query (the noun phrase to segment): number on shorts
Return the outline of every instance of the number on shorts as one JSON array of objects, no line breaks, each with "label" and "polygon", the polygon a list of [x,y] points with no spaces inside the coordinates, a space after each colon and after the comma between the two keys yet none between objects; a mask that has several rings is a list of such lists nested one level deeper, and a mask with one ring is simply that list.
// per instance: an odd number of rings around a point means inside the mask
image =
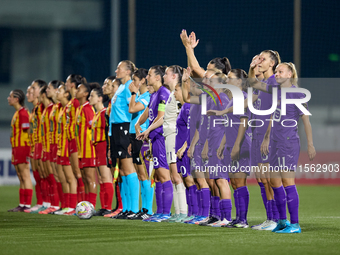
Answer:
[{"label": "number on shorts", "polygon": [[285,165],[285,157],[278,157],[278,162],[279,166],[284,167]]},{"label": "number on shorts", "polygon": [[277,108],[274,113],[273,116],[273,120],[277,122],[280,122],[281,118],[281,109],[279,109]]},{"label": "number on shorts", "polygon": [[153,157],[153,163],[155,167],[159,165],[158,158],[157,157]]},{"label": "number on shorts", "polygon": [[180,169],[182,176],[186,175],[187,172],[185,167],[183,166],[181,166]]}]

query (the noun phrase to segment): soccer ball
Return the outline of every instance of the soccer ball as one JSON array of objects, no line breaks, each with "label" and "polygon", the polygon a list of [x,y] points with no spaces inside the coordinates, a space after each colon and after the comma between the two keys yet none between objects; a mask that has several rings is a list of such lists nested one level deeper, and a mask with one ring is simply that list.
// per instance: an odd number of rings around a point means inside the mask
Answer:
[{"label": "soccer ball", "polygon": [[83,202],[79,202],[76,207],[76,215],[77,215],[79,219],[90,219],[92,216],[94,212],[94,207],[91,202],[85,201],[81,201]]}]

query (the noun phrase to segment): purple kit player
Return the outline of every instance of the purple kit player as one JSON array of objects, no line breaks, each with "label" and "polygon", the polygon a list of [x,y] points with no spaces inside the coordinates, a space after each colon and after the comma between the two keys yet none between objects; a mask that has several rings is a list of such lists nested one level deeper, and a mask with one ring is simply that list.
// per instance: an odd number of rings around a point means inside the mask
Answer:
[{"label": "purple kit player", "polygon": [[[299,198],[295,184],[295,172],[298,160],[300,149],[300,143],[297,125],[300,115],[304,125],[308,143],[308,153],[310,160],[313,160],[316,154],[313,144],[311,125],[309,121],[309,116],[304,114],[296,105],[288,104],[286,108],[286,115],[281,114],[281,92],[279,89],[278,96],[278,104],[276,110],[272,115],[272,125],[269,126],[265,137],[263,149],[264,154],[268,153],[269,139],[271,144],[270,163],[274,170],[270,173],[272,187],[273,187],[276,204],[279,212],[279,220],[277,225],[273,232],[280,233],[300,233],[301,229],[299,225],[298,208],[299,210]],[[296,88],[297,84],[297,75],[294,63],[283,63],[277,66],[275,75],[276,81],[280,84],[280,88]],[[267,84],[257,83],[251,85],[263,91],[272,92],[272,86]],[[304,98],[305,94],[292,92],[286,94],[286,99],[293,99]],[[291,217],[291,223],[287,220],[286,211],[286,203]],[[308,108],[306,103],[304,107]]]},{"label": "purple kit player", "polygon": [[[249,192],[246,183],[246,179],[250,172],[250,136],[245,135],[247,128],[247,123],[249,116],[249,111],[247,110],[244,115],[235,115],[232,113],[227,113],[227,119],[225,123],[225,139],[222,140],[221,147],[225,142],[224,157],[224,163],[228,168],[230,180],[234,191],[234,196],[236,211],[236,220],[223,227],[248,228],[247,216],[249,201]],[[244,98],[247,98],[246,90],[247,76],[246,71],[239,69],[232,69],[228,74],[229,84],[236,86],[243,90]],[[232,95],[229,91],[228,96],[230,100],[227,108],[231,107],[233,103]]]},{"label": "purple kit player", "polygon": [[150,103],[147,109],[148,111],[148,116],[150,125],[147,130],[140,134],[137,139],[145,140],[149,138],[151,139],[152,147],[153,161],[156,177],[161,182],[156,182],[156,190],[155,188],[156,197],[157,211],[155,215],[147,219],[149,221],[160,222],[169,218],[170,216],[170,212],[173,196],[173,187],[170,178],[169,168],[166,159],[165,141],[163,134],[163,126],[157,127],[157,122],[163,118],[166,103],[170,94],[169,90],[163,86],[163,76],[166,68],[158,65],[150,68],[147,78],[148,84],[153,86],[156,94],[150,99]]},{"label": "purple kit player", "polygon": [[[258,115],[254,114],[253,118],[262,121],[257,121],[253,130],[251,149],[251,162],[252,166],[259,166],[259,172],[257,174],[261,181],[262,182],[258,182],[261,189],[262,198],[267,212],[267,220],[258,225],[252,226],[252,229],[259,230],[272,230],[276,227],[278,219],[278,213],[274,198],[273,190],[270,185],[269,164],[270,153],[266,155],[261,154],[261,145],[268,127],[271,124],[266,120],[270,119],[270,115]],[[274,87],[278,87],[280,85],[276,82],[274,73],[276,66],[281,63],[280,57],[278,52],[270,50],[265,50],[258,56],[254,57],[249,70],[249,78],[256,78],[256,72],[263,73],[263,83],[267,84]],[[262,91],[258,91],[258,98],[254,104],[254,108],[258,110],[267,110],[271,108],[272,104],[272,94],[267,93]],[[270,145],[269,147],[269,153],[270,151]]]}]

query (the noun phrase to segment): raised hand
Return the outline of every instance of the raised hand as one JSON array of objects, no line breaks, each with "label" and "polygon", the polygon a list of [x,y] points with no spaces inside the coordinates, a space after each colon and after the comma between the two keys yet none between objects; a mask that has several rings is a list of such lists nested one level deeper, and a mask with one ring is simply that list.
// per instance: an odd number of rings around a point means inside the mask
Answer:
[{"label": "raised hand", "polygon": [[199,41],[199,39],[196,40],[196,36],[194,32],[191,32],[191,33],[189,37],[190,44],[192,49],[193,49],[198,45]]},{"label": "raised hand", "polygon": [[180,35],[180,37],[184,46],[184,47],[189,48],[191,48],[191,44],[189,38],[185,29],[183,29]]},{"label": "raised hand", "polygon": [[261,63],[262,60],[261,59],[259,55],[255,55],[257,56],[254,56],[250,65],[251,68],[255,68],[259,63]]},{"label": "raised hand", "polygon": [[189,67],[186,68],[188,69],[183,69],[183,72],[182,81],[185,82],[188,80],[191,72],[191,68]]}]

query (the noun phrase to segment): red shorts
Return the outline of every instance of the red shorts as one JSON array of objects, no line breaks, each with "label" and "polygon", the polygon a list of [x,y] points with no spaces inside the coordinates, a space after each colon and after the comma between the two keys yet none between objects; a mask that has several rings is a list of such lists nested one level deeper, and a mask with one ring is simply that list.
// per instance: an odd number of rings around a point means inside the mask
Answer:
[{"label": "red shorts", "polygon": [[51,152],[45,152],[44,150],[42,160],[43,162],[50,161],[51,161]]},{"label": "red shorts", "polygon": [[68,140],[68,146],[69,154],[71,155],[73,153],[78,152],[76,139],[71,139],[73,140]]},{"label": "red shorts", "polygon": [[42,143],[36,143],[34,149],[34,154],[33,158],[36,160],[41,159],[42,157],[43,152],[42,149]]},{"label": "red shorts", "polygon": [[56,144],[51,144],[50,147],[50,151],[51,155],[50,160],[51,162],[55,162],[56,164],[57,160],[58,155],[57,157],[58,145]]},{"label": "red shorts", "polygon": [[79,158],[79,168],[81,169],[89,167],[96,167],[96,159],[94,158]]},{"label": "red shorts", "polygon": [[103,141],[98,143],[93,147],[95,147],[96,159],[97,167],[104,165],[106,166],[107,164],[106,145],[107,147],[106,141]]},{"label": "red shorts", "polygon": [[23,147],[18,147],[12,148],[12,164],[15,165],[26,163],[27,164],[29,163],[29,159],[30,151],[31,150],[30,146],[27,146]]},{"label": "red shorts", "polygon": [[70,161],[68,157],[62,157],[58,156],[57,160],[57,164],[62,165],[70,165]]}]

